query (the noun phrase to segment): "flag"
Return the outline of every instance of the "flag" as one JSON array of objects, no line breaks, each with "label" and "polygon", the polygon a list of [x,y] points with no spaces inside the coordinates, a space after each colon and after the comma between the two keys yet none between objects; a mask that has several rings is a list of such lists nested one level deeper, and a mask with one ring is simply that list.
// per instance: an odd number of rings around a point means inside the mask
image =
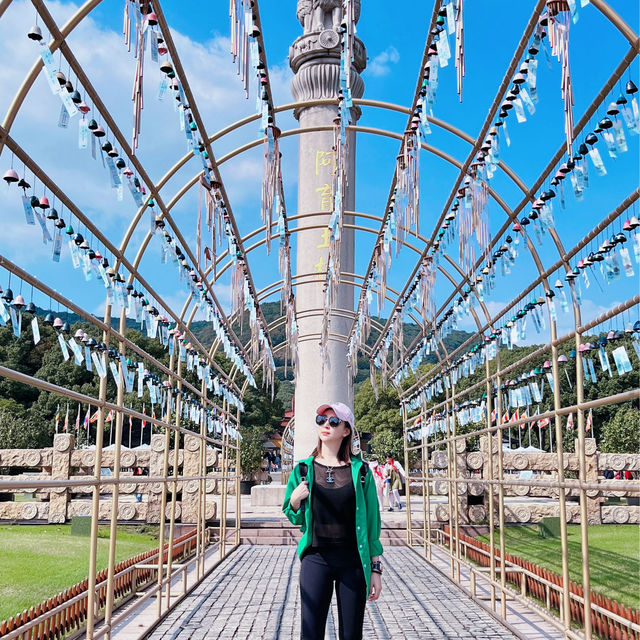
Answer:
[{"label": "flag", "polygon": [[[130,430],[131,430],[133,422],[133,419],[131,414],[129,414],[129,426]],[[130,409],[132,408],[130,405]]]},{"label": "flag", "polygon": [[113,409],[111,409],[108,414],[106,418],[105,417],[105,422],[110,422],[112,421],[114,416],[114,412]]},{"label": "flag", "polygon": [[[521,415],[520,414],[520,418],[524,419],[525,418],[529,418],[529,415],[528,408],[525,408]],[[531,424],[524,423],[519,426],[523,431],[526,427],[531,428]]]},{"label": "flag", "polygon": [[586,423],[585,430],[586,432],[590,432],[592,428],[593,424],[592,409],[590,409],[589,412]]},{"label": "flag", "polygon": [[60,406],[58,403],[55,418],[55,431],[57,434],[59,429],[60,415]]},{"label": "flag", "polygon": [[568,430],[572,430],[574,429],[573,418],[573,413],[571,412],[568,417],[566,426]]},{"label": "flag", "polygon": [[509,414],[508,410],[503,414],[502,418],[502,422],[503,424],[509,422],[510,420]]},{"label": "flag", "polygon": [[75,428],[76,432],[79,431],[80,425],[80,418],[81,406],[82,405],[78,404],[78,410],[75,424]]},{"label": "flag", "polygon": [[511,415],[511,420],[514,421],[519,420],[520,417],[519,412],[519,411],[516,407],[516,409],[512,416]]},{"label": "flag", "polygon": [[491,422],[495,422],[497,418],[497,410],[494,408],[491,413]]},{"label": "flag", "polygon": [[64,432],[67,432],[69,427],[69,406],[67,402],[65,419],[64,426]]},{"label": "flag", "polygon": [[99,410],[96,410],[94,414],[91,417],[89,421],[91,423],[93,423],[97,421],[99,416]]},{"label": "flag", "polygon": [[[550,423],[550,419],[547,417],[539,420],[538,421],[538,426],[541,427],[545,427],[549,425]],[[549,409],[547,407],[547,413]]]},{"label": "flag", "polygon": [[90,416],[91,408],[89,404],[87,410],[85,417],[83,421],[83,428],[87,428],[87,432],[89,430]]}]

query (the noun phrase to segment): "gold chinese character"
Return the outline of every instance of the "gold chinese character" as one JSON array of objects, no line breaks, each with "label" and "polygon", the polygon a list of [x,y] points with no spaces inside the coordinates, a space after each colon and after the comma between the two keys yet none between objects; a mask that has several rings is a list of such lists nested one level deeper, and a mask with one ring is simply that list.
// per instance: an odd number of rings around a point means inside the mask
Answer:
[{"label": "gold chinese character", "polygon": [[320,209],[323,212],[331,212],[333,209],[333,192],[332,185],[326,182],[323,186],[316,188],[316,192],[320,193],[321,196]]},{"label": "gold chinese character", "polygon": [[322,235],[322,243],[316,246],[320,249],[326,248],[329,248],[330,230],[328,227],[323,230]]},{"label": "gold chinese character", "polygon": [[333,151],[321,151],[316,151],[315,166],[315,175],[319,175],[320,167],[332,167],[331,172],[332,174],[335,164],[335,155]]},{"label": "gold chinese character", "polygon": [[322,276],[324,269],[324,259],[321,255],[318,262],[315,266],[314,264],[314,269],[316,273],[318,276]]}]

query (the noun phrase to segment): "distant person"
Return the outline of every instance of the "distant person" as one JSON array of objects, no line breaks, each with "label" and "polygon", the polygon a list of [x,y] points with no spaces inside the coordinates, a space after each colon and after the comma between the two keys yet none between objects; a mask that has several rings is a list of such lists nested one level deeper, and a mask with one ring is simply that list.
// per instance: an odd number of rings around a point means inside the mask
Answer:
[{"label": "distant person", "polygon": [[372,472],[376,487],[376,491],[380,508],[380,509],[384,509],[384,494],[385,476],[383,471],[383,467],[375,456],[369,464],[369,466]]},{"label": "distant person", "polygon": [[386,460],[385,469],[387,472],[387,481],[389,493],[388,495],[389,505],[389,511],[394,511],[394,504],[398,509],[402,508],[399,492],[402,490],[406,475],[402,465],[394,459],[392,453],[386,453]]},{"label": "distant person", "polygon": [[603,476],[606,479],[614,479],[614,473],[612,470],[608,469],[604,471]]},{"label": "distant person", "polygon": [[276,471],[279,471],[280,469],[281,461],[281,457],[279,453],[275,455],[275,461]]},{"label": "distant person", "polygon": [[625,469],[624,476],[625,480],[633,480],[633,473],[631,470],[627,469],[626,471]]},{"label": "distant person", "polygon": [[[138,466],[134,471],[134,476],[140,476],[144,475],[143,469],[142,468]],[[142,493],[136,493],[136,498],[137,502],[142,502]]]}]

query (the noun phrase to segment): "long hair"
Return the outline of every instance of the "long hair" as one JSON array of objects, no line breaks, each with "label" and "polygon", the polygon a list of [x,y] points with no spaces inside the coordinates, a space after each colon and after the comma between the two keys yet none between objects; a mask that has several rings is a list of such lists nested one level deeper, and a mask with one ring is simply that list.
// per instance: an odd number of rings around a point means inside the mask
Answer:
[{"label": "long hair", "polygon": [[[337,457],[339,461],[347,463],[351,461],[351,448],[353,429],[349,423],[345,421],[345,425],[349,428],[349,434],[343,438]],[[318,437],[317,444],[311,454],[315,459],[322,452],[322,440]]]}]

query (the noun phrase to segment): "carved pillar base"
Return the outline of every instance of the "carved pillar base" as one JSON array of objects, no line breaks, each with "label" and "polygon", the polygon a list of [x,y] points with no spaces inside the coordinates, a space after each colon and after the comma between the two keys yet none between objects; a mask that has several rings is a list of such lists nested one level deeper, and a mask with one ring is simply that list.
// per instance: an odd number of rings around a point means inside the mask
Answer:
[{"label": "carved pillar base", "polygon": [[[53,451],[51,475],[51,479],[62,479],[66,480],[70,478],[71,458],[75,440],[73,435],[64,433],[54,435]],[[69,502],[70,494],[70,490],[66,487],[53,487],[49,494],[49,507],[48,520],[50,523],[61,524],[65,523],[67,519],[67,506]]]}]

